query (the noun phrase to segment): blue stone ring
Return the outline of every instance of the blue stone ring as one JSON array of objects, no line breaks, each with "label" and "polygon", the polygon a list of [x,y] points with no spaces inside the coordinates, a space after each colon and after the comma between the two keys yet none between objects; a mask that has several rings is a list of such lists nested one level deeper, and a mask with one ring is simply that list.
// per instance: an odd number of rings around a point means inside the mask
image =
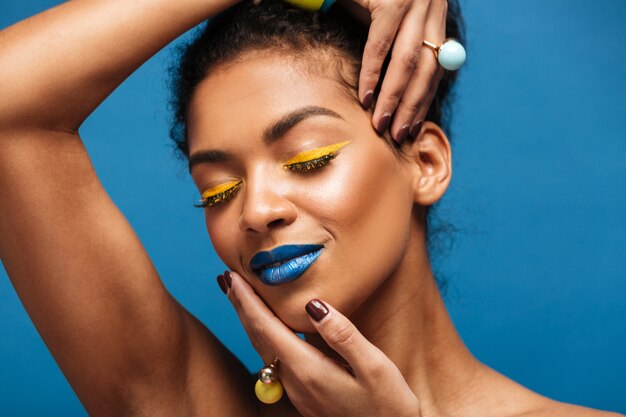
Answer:
[{"label": "blue stone ring", "polygon": [[446,70],[451,71],[455,71],[462,67],[466,59],[466,52],[464,47],[456,40],[452,38],[448,38],[440,47],[428,41],[423,41],[423,44],[434,51],[436,57],[440,65]]}]

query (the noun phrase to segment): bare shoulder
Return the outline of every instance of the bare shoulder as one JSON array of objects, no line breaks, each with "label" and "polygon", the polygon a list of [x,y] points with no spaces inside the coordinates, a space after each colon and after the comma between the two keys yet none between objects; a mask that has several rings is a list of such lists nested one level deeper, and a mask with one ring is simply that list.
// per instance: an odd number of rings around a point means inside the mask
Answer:
[{"label": "bare shoulder", "polygon": [[596,417],[626,417],[622,414],[614,412],[599,410],[581,406],[554,401],[549,401],[545,407],[517,416],[518,417]]},{"label": "bare shoulder", "polygon": [[494,416],[525,417],[626,417],[625,415],[619,413],[600,410],[562,402],[551,399],[523,386],[493,369],[487,367],[486,373],[488,380],[487,384],[482,387],[483,391],[488,391],[491,395],[490,402],[482,405],[482,411],[490,407],[489,415]]}]

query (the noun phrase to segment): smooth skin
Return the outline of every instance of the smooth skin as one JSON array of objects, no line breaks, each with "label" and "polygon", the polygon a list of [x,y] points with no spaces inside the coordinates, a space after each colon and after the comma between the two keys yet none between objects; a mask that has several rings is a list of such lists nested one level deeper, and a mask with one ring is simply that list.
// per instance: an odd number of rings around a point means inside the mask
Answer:
[{"label": "smooth skin", "polygon": [[[77,130],[85,119],[127,76],[165,45],[190,28],[231,5],[234,1],[162,0],[73,0],[3,30],[0,34],[0,152],[0,259],[35,326],[89,414],[95,416],[252,416],[270,413],[275,416],[299,414],[288,401],[275,411],[259,406],[253,394],[254,379],[238,360],[207,329],[178,304],[164,288],[153,265],[129,224],[108,196],[97,177]],[[260,337],[279,343],[274,333],[262,333],[270,313],[259,309],[263,304],[235,274],[230,294],[246,327],[253,323],[251,338],[256,345]],[[407,384],[419,401],[421,415],[438,415],[439,404],[419,388],[423,374],[404,374],[404,383],[396,372],[393,384]],[[430,156],[445,155],[446,141],[434,126],[422,144],[438,144]],[[316,327],[328,341],[343,327],[331,327],[338,314],[328,316],[329,326]],[[346,391],[327,393],[326,403],[346,406]],[[410,404],[406,412],[415,411],[406,391],[399,393],[398,404]],[[320,338],[311,338],[311,343],[324,353],[331,354]],[[428,171],[433,179],[446,170],[446,163]],[[356,402],[343,416],[363,415]],[[376,406],[386,410],[397,391]],[[266,360],[277,349],[259,350]],[[394,363],[394,351],[379,347]],[[370,113],[362,112],[366,125],[371,127]],[[302,414],[324,415],[326,408],[317,413],[307,409]],[[299,377],[311,379],[311,374],[297,372]],[[291,374],[285,370],[286,385],[296,386],[288,382]],[[438,298],[432,295],[430,303],[439,304]]]},{"label": "smooth skin", "polygon": [[[205,209],[205,221],[216,252],[231,269],[227,293],[256,350],[267,364],[279,357],[281,379],[290,400],[262,409],[262,415],[298,415],[322,417],[359,416],[540,416],[544,415],[597,416],[610,414],[559,403],[536,394],[477,361],[465,347],[447,313],[430,268],[425,244],[424,209],[442,198],[452,176],[451,152],[448,140],[439,127],[427,121],[415,143],[404,143],[401,157],[370,127],[369,114],[346,95],[337,82],[322,75],[305,78],[307,57],[288,58],[275,51],[250,52],[236,61],[217,68],[197,86],[189,111],[189,143],[191,156],[211,150],[225,156],[219,160],[196,164],[190,171],[199,190],[230,179],[242,180],[244,186],[234,197],[218,206]],[[259,251],[290,243],[324,243],[324,252],[299,280],[277,287],[264,285],[249,267],[249,260]],[[349,140],[332,162],[314,173],[296,174],[282,167],[293,154]],[[317,114],[299,122],[269,145],[262,136],[268,127],[293,111],[309,106],[322,106],[341,116]],[[303,307],[313,298],[321,298],[331,312],[319,323],[307,316]],[[246,123],[232,124],[240,114],[247,114]],[[294,335],[294,330],[305,333],[306,342]]]},{"label": "smooth skin", "polygon": [[[32,321],[90,415],[255,415],[257,403],[250,389],[251,379],[242,364],[202,325],[168,294],[143,246],[98,179],[78,132],[80,125],[107,96],[139,66],[180,34],[237,2],[233,1],[163,0],[73,0],[11,26],[0,33],[0,161],[0,258]],[[393,2],[376,6],[382,17],[385,8],[396,8]],[[386,33],[385,38],[393,38],[396,33]]]}]

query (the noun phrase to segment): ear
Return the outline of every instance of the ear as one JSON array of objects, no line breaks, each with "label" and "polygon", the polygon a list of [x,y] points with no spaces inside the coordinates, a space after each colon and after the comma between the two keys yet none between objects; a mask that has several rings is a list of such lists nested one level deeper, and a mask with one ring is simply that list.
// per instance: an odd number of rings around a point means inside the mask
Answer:
[{"label": "ear", "polygon": [[452,169],[451,149],[448,139],[439,126],[431,122],[424,122],[420,132],[414,141],[405,143],[402,150],[410,159],[414,173],[413,188],[414,202],[422,206],[430,206],[437,202],[443,195],[447,189],[451,179]]}]

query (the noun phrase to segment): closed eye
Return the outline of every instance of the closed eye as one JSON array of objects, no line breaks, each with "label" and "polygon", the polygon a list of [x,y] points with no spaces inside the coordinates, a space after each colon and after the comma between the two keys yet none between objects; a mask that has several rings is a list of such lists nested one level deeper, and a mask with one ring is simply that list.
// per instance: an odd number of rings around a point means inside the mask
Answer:
[{"label": "closed eye", "polygon": [[333,159],[338,155],[334,153],[330,153],[332,154],[325,155],[319,158],[313,159],[314,160],[300,162],[288,165],[285,165],[286,168],[292,170],[300,172],[306,172],[314,170],[321,168],[329,163]]},{"label": "closed eye", "polygon": [[230,199],[238,192],[242,185],[242,180],[233,180],[208,189],[202,193],[202,198],[199,204],[194,204],[194,207],[202,208],[207,207],[212,207],[220,204]]},{"label": "closed eye", "polygon": [[299,172],[307,172],[318,169],[326,165],[338,155],[338,150],[347,145],[350,141],[346,141],[340,143],[299,153],[294,157],[285,162],[284,166],[285,168]]},{"label": "closed eye", "polygon": [[[338,150],[342,148],[350,142],[345,141],[336,144],[307,151],[302,152],[285,162],[284,167],[291,170],[304,173],[319,169],[326,165],[338,155]],[[232,198],[240,189],[242,185],[242,180],[233,180],[218,185],[203,192],[200,202],[193,207],[203,208],[216,206],[225,202]]]}]

